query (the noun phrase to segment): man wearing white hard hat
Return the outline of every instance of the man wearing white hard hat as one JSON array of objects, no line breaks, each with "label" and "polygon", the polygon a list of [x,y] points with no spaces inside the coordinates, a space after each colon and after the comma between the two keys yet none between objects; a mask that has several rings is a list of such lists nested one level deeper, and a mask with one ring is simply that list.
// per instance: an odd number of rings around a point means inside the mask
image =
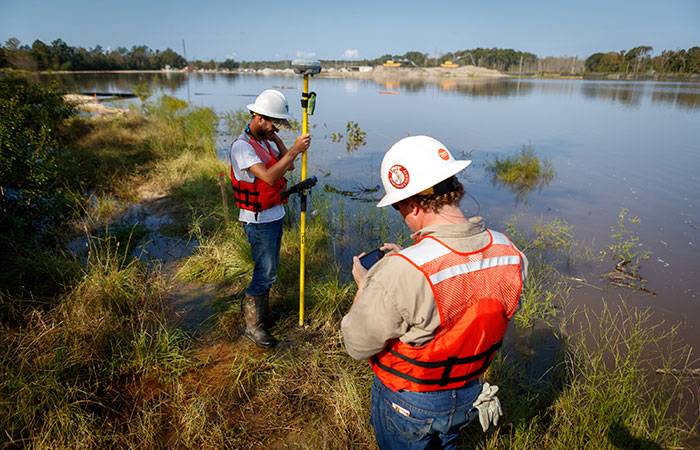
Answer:
[{"label": "man wearing white hard hat", "polygon": [[279,194],[286,188],[285,172],[292,169],[295,158],[310,146],[310,134],[297,137],[292,147],[288,149],[277,134],[281,128],[289,127],[290,114],[287,100],[281,92],[271,89],[263,91],[256,99],[254,103],[247,106],[253,116],[243,132],[232,144],[230,151],[231,176],[235,201],[240,210],[239,219],[243,224],[250,245],[254,266],[252,281],[246,291],[245,306],[246,329],[245,336],[261,347],[267,348],[275,346],[277,342],[263,325],[279,318],[279,314],[269,308],[269,291],[276,279],[282,235],[285,199]]},{"label": "man wearing white hard hat", "polygon": [[347,351],[355,359],[369,361],[375,373],[372,390],[371,421],[380,449],[455,448],[460,429],[478,416],[484,430],[492,423],[496,425],[501,414],[501,406],[495,394],[497,387],[481,384],[479,378],[488,367],[501,344],[511,316],[515,313],[527,268],[527,259],[504,234],[486,228],[481,217],[466,218],[458,205],[465,192],[456,175],[467,167],[472,161],[457,160],[443,144],[427,135],[401,139],[386,152],[381,165],[381,177],[386,193],[377,206],[382,207],[390,205],[399,211],[417,242],[404,250],[395,244],[383,244],[388,254],[367,271],[355,256],[352,273],[359,288],[353,305],[342,321],[341,329]]}]

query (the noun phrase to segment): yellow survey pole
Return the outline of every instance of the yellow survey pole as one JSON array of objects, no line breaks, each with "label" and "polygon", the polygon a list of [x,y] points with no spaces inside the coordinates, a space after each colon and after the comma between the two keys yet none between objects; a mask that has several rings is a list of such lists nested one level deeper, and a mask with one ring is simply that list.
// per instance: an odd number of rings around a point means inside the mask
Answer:
[{"label": "yellow survey pole", "polygon": [[[301,103],[303,111],[302,122],[302,134],[309,134],[308,116],[313,114],[315,103],[316,93],[309,93],[309,80],[310,76],[321,72],[321,65],[319,61],[303,60],[293,60],[292,67],[296,73],[303,75],[303,86]],[[305,234],[306,220],[307,198],[307,189],[301,190],[300,201],[301,218],[300,223],[300,278],[299,323],[300,327],[304,325],[304,303],[305,281]],[[307,179],[307,150],[302,155],[302,162],[301,177],[302,183],[312,181]],[[317,182],[314,176],[312,184],[308,184],[305,186],[312,186]]]},{"label": "yellow survey pole", "polygon": [[[299,325],[303,327],[304,321],[304,308],[305,278],[305,236],[306,214],[306,190],[301,194],[300,245],[300,276],[299,319]],[[303,101],[302,128],[302,134],[306,134],[309,132],[307,103]],[[303,74],[303,85],[302,98],[305,99],[308,97],[309,87],[309,74]],[[302,153],[301,181],[306,180],[307,160],[307,151]]]}]

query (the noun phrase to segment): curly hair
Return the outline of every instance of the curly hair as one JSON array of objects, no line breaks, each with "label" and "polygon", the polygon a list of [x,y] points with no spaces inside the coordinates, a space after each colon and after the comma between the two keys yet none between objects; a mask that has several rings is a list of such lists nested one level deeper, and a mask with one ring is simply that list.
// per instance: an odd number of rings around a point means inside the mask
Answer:
[{"label": "curly hair", "polygon": [[455,177],[454,180],[450,180],[451,184],[451,190],[444,193],[435,193],[426,195],[416,194],[406,199],[402,201],[416,204],[419,208],[437,213],[445,206],[450,205],[458,205],[465,194],[465,190],[462,184]]}]

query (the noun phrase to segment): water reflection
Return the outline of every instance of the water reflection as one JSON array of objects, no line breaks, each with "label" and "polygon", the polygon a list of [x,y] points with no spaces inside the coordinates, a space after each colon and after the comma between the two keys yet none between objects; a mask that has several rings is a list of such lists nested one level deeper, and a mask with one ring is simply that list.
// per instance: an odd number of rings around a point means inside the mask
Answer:
[{"label": "water reflection", "polygon": [[[433,89],[448,93],[474,97],[506,97],[531,95],[542,93],[560,96],[579,94],[588,99],[603,100],[635,108],[639,108],[645,98],[649,98],[651,102],[684,109],[700,109],[700,92],[694,83],[674,82],[629,82],[609,81],[514,79],[502,79],[472,79],[468,80],[446,79],[437,80],[415,79],[387,79],[377,82],[382,90],[393,92],[420,93]],[[116,73],[37,74],[31,77],[40,82],[55,81],[65,90],[71,92],[91,91],[129,93],[134,85],[148,83],[154,93],[159,91],[172,95],[192,86],[196,95],[215,95],[219,92],[227,92],[236,84],[245,84],[251,81],[258,82],[260,77],[256,75],[231,73],[189,72],[153,72],[149,73],[128,72]],[[360,91],[360,84],[355,80],[344,80],[343,87],[348,94]],[[288,83],[277,88],[287,88]]]},{"label": "water reflection", "polygon": [[598,100],[603,99],[615,103],[619,103],[628,106],[638,107],[642,98],[644,89],[644,85],[629,84],[625,84],[610,82],[609,83],[603,82],[605,84],[593,83],[583,85],[582,92],[585,97]]},{"label": "water reflection", "polygon": [[187,76],[193,76],[192,74],[167,72],[159,73],[83,73],[61,74],[41,74],[35,75],[37,81],[43,82],[56,81],[60,87],[70,92],[81,92],[88,91],[129,93],[136,84],[147,83],[154,92],[160,90],[172,93],[181,88],[187,81]]},{"label": "water reflection", "polygon": [[684,109],[695,109],[700,108],[700,95],[696,92],[688,92],[681,85],[674,90],[670,90],[667,88],[656,88],[652,94],[652,102],[657,103],[662,103],[668,106],[677,107]]},{"label": "water reflection", "polygon": [[606,82],[587,83],[583,85],[582,92],[585,97],[597,100],[602,99],[632,107],[639,107],[643,99],[650,95],[651,103],[660,103],[670,106],[685,109],[695,109],[700,108],[700,94],[695,86],[684,83],[667,84],[663,83],[625,83],[610,81]]},{"label": "water reflection", "polygon": [[504,97],[527,94],[533,90],[534,85],[531,83],[524,83],[521,85],[517,82],[512,80],[496,79],[477,79],[469,80],[447,79],[436,80],[416,79],[390,79],[383,80],[379,83],[382,88],[387,91],[395,91],[402,90],[413,93],[419,93],[431,88],[437,88],[444,92],[461,94],[476,97]]}]

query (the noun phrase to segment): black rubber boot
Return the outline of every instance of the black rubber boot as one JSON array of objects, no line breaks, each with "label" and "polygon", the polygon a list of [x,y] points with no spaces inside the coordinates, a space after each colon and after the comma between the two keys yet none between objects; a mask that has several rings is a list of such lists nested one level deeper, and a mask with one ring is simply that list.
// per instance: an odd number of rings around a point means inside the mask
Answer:
[{"label": "black rubber boot", "polygon": [[245,311],[246,327],[244,335],[260,347],[265,348],[269,348],[273,347],[277,344],[277,340],[264,329],[262,325],[262,320],[264,312],[264,306],[266,302],[265,296],[253,296],[246,294],[245,301]]},{"label": "black rubber boot", "polygon": [[285,317],[285,314],[275,311],[270,308],[269,299],[269,293],[264,296],[264,302],[263,321],[264,325],[269,327],[273,326],[276,322]]}]

